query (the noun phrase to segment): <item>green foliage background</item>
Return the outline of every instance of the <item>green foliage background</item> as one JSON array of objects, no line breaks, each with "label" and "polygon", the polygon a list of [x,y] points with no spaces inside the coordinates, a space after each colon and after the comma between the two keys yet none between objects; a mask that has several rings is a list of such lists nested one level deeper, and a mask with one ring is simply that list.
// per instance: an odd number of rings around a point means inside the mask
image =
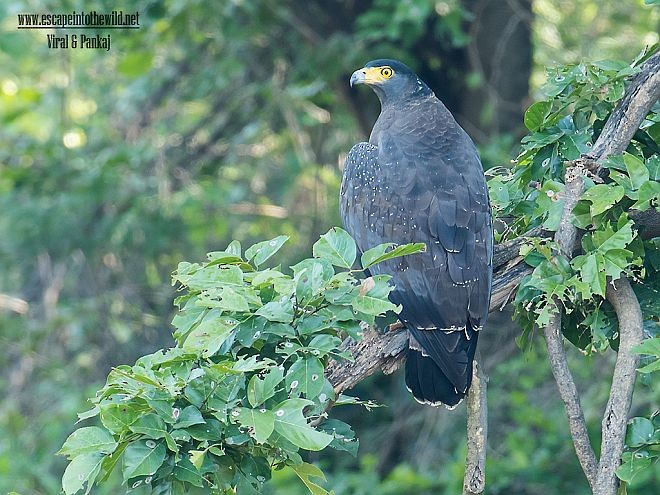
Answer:
[{"label": "green foliage background", "polygon": [[[66,460],[53,456],[71,432],[76,412],[84,410],[112,367],[171,345],[172,290],[169,276],[181,259],[201,259],[206,252],[221,249],[236,237],[245,245],[286,234],[291,240],[280,261],[286,266],[302,259],[322,232],[339,223],[337,201],[341,160],[352,144],[364,138],[378,109],[373,95],[350,92],[345,81],[352,71],[374,57],[392,56],[454,77],[438,94],[457,86],[478,89],[487,84],[479,68],[461,69],[420,49],[431,45],[451,53],[464,51],[475,38],[470,28],[485,18],[471,1],[280,2],[261,0],[216,2],[155,0],[138,2],[10,1],[0,4],[0,338],[5,351],[0,359],[0,492],[14,490],[24,495],[58,493]],[[493,315],[482,342],[490,379],[491,424],[488,493],[586,493],[541,345],[522,354],[513,341],[519,332],[504,316]],[[359,458],[324,456],[321,462],[337,494],[384,493],[457,493],[461,484],[464,448],[462,412],[444,413],[414,404],[397,377],[374,377],[355,392],[389,405],[366,418],[360,408],[347,409],[339,416],[355,427],[362,443]],[[479,142],[486,166],[503,165],[517,153],[514,144],[523,133],[521,112],[537,96],[546,65],[609,58],[632,60],[644,45],[657,41],[658,11],[637,2],[538,0],[520,14],[532,34],[531,95],[518,95],[519,127],[497,133],[485,132],[498,117],[497,101],[486,100],[479,112],[459,116]],[[44,31],[17,31],[16,13],[91,10],[140,10],[143,28],[133,32],[112,32],[112,51],[48,50]],[[596,434],[613,353],[583,358],[577,351],[570,357],[585,399],[589,428]],[[643,416],[658,407],[659,392],[641,379],[633,413]],[[269,488],[275,493],[305,493],[294,474],[278,473]],[[650,471],[630,486],[642,493],[657,482],[659,475]],[[117,494],[118,478],[97,491]]]}]

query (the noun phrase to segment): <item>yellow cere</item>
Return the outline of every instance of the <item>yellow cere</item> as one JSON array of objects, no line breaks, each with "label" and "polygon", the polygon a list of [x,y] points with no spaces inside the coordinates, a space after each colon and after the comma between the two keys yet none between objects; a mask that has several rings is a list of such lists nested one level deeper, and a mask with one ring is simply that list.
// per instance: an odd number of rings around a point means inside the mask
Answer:
[{"label": "yellow cere", "polygon": [[385,81],[393,76],[394,72],[392,68],[388,66],[383,66],[379,67],[371,67],[363,69],[365,76],[365,83],[367,84],[380,83]]}]

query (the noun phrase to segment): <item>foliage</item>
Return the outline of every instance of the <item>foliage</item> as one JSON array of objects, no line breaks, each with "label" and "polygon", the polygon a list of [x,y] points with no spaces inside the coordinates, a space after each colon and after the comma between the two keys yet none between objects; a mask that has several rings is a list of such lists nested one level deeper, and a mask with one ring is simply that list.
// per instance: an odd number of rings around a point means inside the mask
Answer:
[{"label": "foliage", "polygon": [[[654,243],[644,244],[637,235],[630,213],[647,210],[651,204],[657,204],[660,193],[657,171],[660,161],[657,139],[660,134],[660,106],[656,105],[624,155],[610,157],[606,163],[609,179],[604,182],[597,176],[587,177],[585,191],[572,214],[573,223],[585,231],[582,241],[582,253],[570,260],[561,254],[553,242],[535,240],[520,252],[535,270],[521,284],[516,297],[517,312],[524,324],[521,342],[526,342],[534,324],[545,326],[560,303],[569,315],[563,329],[567,338],[585,351],[604,350],[610,345],[616,346],[616,324],[608,307],[603,301],[607,281],[625,274],[639,281],[649,272],[654,273],[656,267],[644,266],[642,259],[654,257],[646,252],[657,249]],[[637,72],[639,64],[656,50],[657,46],[639,56],[631,65],[615,61],[576,64],[547,70],[549,79],[542,89],[547,98],[530,106],[525,115],[525,124],[532,133],[522,139],[522,150],[512,170],[498,170],[489,182],[492,201],[498,215],[510,219],[500,239],[518,236],[537,226],[552,233],[557,230],[564,205],[563,197],[565,164],[586,155],[616,103],[623,95],[626,79]]]},{"label": "foliage", "polygon": [[[105,387],[95,396],[93,409],[78,416],[83,420],[98,416],[103,427],[89,426],[73,431],[59,452],[71,459],[62,481],[65,494],[74,494],[106,479],[114,469],[121,469],[124,482],[134,489],[143,483],[151,486],[153,493],[185,493],[191,486],[212,488],[215,493],[259,492],[273,469],[291,468],[314,495],[327,493],[316,480],[326,478],[320,469],[304,461],[299,452],[331,448],[357,454],[358,442],[350,425],[336,419],[326,420],[328,407],[338,404],[373,404],[336,394],[323,372],[328,360],[351,358],[341,351],[342,334],[359,338],[362,325],[374,323],[375,317],[400,309],[389,301],[389,276],[380,275],[359,280],[353,267],[357,256],[356,244],[344,230],[334,227],[313,245],[313,256],[292,266],[292,275],[263,265],[286,243],[286,235],[255,244],[242,252],[240,243],[234,241],[223,251],[210,252],[205,264],[182,262],[173,275],[173,282],[186,292],[174,301],[180,310],[173,320],[176,347],[141,357],[134,366],[118,366],[109,374]],[[420,252],[425,246],[414,244],[394,247],[390,245],[377,246],[361,255],[365,268],[388,259]]]},{"label": "foliage", "polygon": [[[570,259],[560,252],[556,244],[548,240],[533,239],[521,249],[521,255],[535,270],[520,283],[515,300],[516,313],[524,327],[518,342],[524,346],[529,345],[534,326],[545,326],[561,307],[566,315],[562,320],[562,330],[566,338],[586,353],[618,348],[617,317],[604,299],[607,284],[625,275],[638,282],[635,288],[642,307],[650,339],[645,341],[638,351],[656,356],[656,360],[640,369],[643,374],[658,370],[657,328],[660,312],[657,307],[658,239],[642,242],[631,215],[658,206],[660,199],[660,103],[655,104],[624,155],[608,157],[603,166],[607,173],[606,179],[590,173],[585,179],[585,190],[572,212],[571,222],[583,231],[580,254]],[[530,133],[522,141],[522,149],[512,170],[498,170],[488,183],[496,212],[508,221],[500,238],[517,237],[535,226],[552,233],[558,229],[564,206],[564,176],[566,165],[586,156],[618,100],[623,96],[627,79],[637,73],[639,65],[660,48],[656,45],[638,56],[632,64],[616,61],[575,64],[548,70],[548,81],[541,89],[547,98],[530,105],[523,120]],[[623,462],[617,473],[622,480],[629,482],[639,473],[657,461],[657,420],[655,412],[651,419],[634,418],[629,427]]]}]

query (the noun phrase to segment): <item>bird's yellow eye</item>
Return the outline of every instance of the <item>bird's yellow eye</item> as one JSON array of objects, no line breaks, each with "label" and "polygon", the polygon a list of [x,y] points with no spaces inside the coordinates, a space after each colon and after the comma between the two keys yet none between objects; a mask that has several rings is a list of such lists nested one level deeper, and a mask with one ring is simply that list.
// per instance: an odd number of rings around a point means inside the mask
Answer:
[{"label": "bird's yellow eye", "polygon": [[389,67],[382,67],[380,72],[383,77],[387,79],[391,78],[393,74],[393,70]]}]

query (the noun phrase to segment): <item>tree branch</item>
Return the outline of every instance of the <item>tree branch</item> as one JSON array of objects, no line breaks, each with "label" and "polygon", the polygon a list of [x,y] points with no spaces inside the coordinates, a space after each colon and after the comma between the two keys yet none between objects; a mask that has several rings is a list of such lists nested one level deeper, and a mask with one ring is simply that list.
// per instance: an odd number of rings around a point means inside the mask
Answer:
[{"label": "tree branch", "polygon": [[[571,436],[578,459],[589,484],[593,487],[596,475],[597,465],[597,460],[589,439],[585,420],[576,385],[569,367],[563,343],[563,337],[561,331],[562,318],[560,306],[555,303],[555,313],[547,326],[542,329],[548,350],[548,357],[551,369],[567,414]],[[570,221],[571,214],[583,191],[584,187],[582,175],[576,172],[577,166],[567,168],[565,176],[565,191],[564,196],[565,202],[559,227],[555,235],[555,239],[562,253],[570,258],[576,243],[577,229]]]},{"label": "tree branch", "polygon": [[637,368],[639,364],[639,356],[632,352],[632,348],[643,340],[643,318],[639,302],[627,279],[623,277],[607,285],[606,296],[614,308],[618,317],[620,342],[608,401],[602,420],[602,440],[601,453],[597,476],[594,487],[594,495],[615,495],[619,486],[615,471],[619,464],[624,445],[628,415],[630,410]]},{"label": "tree branch", "polygon": [[472,383],[467,398],[467,446],[466,465],[464,477],[463,490],[463,495],[479,495],[483,493],[485,488],[485,474],[487,431],[487,419],[488,415],[487,406],[487,377],[484,372],[481,358],[478,354],[474,362]]}]

